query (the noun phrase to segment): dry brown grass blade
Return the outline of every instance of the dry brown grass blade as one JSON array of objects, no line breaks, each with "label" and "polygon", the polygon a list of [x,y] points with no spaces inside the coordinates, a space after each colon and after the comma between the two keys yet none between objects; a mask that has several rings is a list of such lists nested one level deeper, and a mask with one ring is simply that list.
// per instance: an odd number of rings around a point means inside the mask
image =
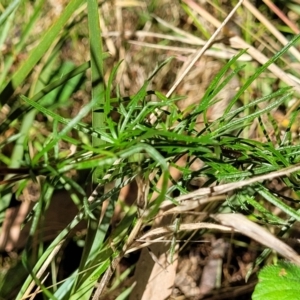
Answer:
[{"label": "dry brown grass blade", "polygon": [[198,37],[197,37],[192,34],[181,29],[177,27],[154,15],[153,16],[157,22],[161,24],[165,27],[170,29],[174,32],[184,37],[195,45],[199,44],[200,45],[205,45],[206,41],[203,40]]},{"label": "dry brown grass blade", "polygon": [[[132,44],[150,48],[158,49],[176,52],[182,52],[185,54],[192,53],[190,54],[194,54],[198,51],[196,49],[184,47],[179,47],[171,46],[156,44],[146,43],[148,42],[129,41],[130,44]],[[207,49],[203,55],[222,59],[231,59],[234,55],[239,54],[237,53],[239,52],[228,49],[222,49],[222,51],[211,49]],[[240,57],[239,57],[238,61],[249,61],[253,59],[249,56],[250,55],[245,54],[244,54]]]},{"label": "dry brown grass blade", "polygon": [[[155,32],[147,31],[139,30],[141,31],[130,32],[132,31],[125,31],[124,34],[125,38],[137,37],[138,38],[144,38],[148,37],[161,39],[179,42],[189,44],[195,46],[201,46],[205,44],[205,42],[198,38],[190,39],[192,38],[186,37],[176,36],[168,34],[159,33]],[[112,35],[114,34],[118,36],[119,36],[119,33],[115,32],[116,33],[111,32],[113,33],[108,33],[108,35]]]},{"label": "dry brown grass blade", "polygon": [[[58,253],[62,246],[65,241],[65,239],[63,240],[55,246],[51,253],[47,258],[40,269],[36,274],[36,276],[38,279],[42,279],[41,278],[53,259],[54,259],[55,255]],[[33,280],[23,295],[23,299],[29,297],[32,290],[36,284]]]},{"label": "dry brown grass blade", "polygon": [[194,200],[189,200],[181,201],[180,204],[164,212],[163,215],[168,215],[172,214],[172,215],[180,213],[183,213],[188,211],[197,209],[200,205],[206,204],[212,202],[218,201],[222,201],[226,200],[226,197],[222,195],[220,196],[211,196],[213,197],[204,196],[200,199]]},{"label": "dry brown grass blade", "polygon": [[[245,42],[240,36],[235,36],[229,39],[230,44],[233,48],[242,49],[248,49],[247,53],[251,56],[261,64],[265,64],[269,59],[263,54],[255,48]],[[295,91],[300,95],[300,86],[297,82],[292,79],[290,75],[279,68],[276,64],[271,64],[268,68],[273,74],[284,82],[288,85],[294,87]],[[221,23],[208,12],[202,8],[198,4],[191,0],[182,0],[189,6],[213,25],[216,27],[219,27]]]},{"label": "dry brown grass blade", "polygon": [[124,1],[116,1],[115,4],[116,6],[123,7],[146,7],[146,3],[142,2],[144,1],[127,0],[122,0]]},{"label": "dry brown grass blade", "polygon": [[253,222],[248,219],[243,215],[239,214],[216,214],[211,216],[220,223],[226,226],[228,226],[234,229],[264,245],[267,247],[272,249],[278,253],[292,262],[300,266],[300,256],[290,247],[277,238],[265,229]]},{"label": "dry brown grass blade", "polygon": [[135,240],[137,243],[142,243],[139,245],[135,245],[126,251],[126,254],[128,254],[139,250],[154,244],[157,243],[165,243],[166,241],[163,236],[158,238],[157,238],[150,241],[149,242],[145,240],[139,239],[139,238]]},{"label": "dry brown grass blade", "polygon": [[275,13],[276,13],[279,18],[290,28],[297,34],[299,34],[300,32],[300,30],[297,25],[288,18],[276,5],[269,0],[263,0],[264,3]]},{"label": "dry brown grass blade", "polygon": [[236,5],[225,19],[220,25],[215,32],[207,42],[202,49],[201,49],[196,53],[194,57],[192,57],[190,62],[186,68],[178,78],[166,95],[166,97],[170,97],[175,90],[182,81],[183,79],[191,69],[194,65],[204,53],[212,44],[213,42],[225,26],[233,16],[238,8],[239,7],[240,7],[244,0],[240,0],[237,5]]},{"label": "dry brown grass blade", "polygon": [[[232,232],[232,230],[225,226],[222,226],[217,224],[202,222],[204,223],[194,223],[180,224],[179,228],[178,228],[177,232],[184,231],[191,231],[203,229],[213,229],[222,231],[227,232]],[[139,238],[141,240],[150,238],[154,236],[166,234],[174,234],[176,230],[176,229],[175,225],[167,225],[169,226],[165,226],[153,229],[148,232]]]},{"label": "dry brown grass blade", "polygon": [[[214,196],[227,193],[228,192],[258,182],[266,180],[270,180],[279,177],[288,175],[295,172],[300,171],[300,162],[294,166],[289,167],[263,175],[258,176],[248,179],[242,181],[225,184],[214,187],[202,188],[187,194],[178,197],[174,199],[174,202],[182,203],[180,202],[191,199],[195,200],[202,199],[203,196],[211,195]],[[173,204],[173,201],[167,200],[162,203],[161,208],[164,208],[168,206]]]},{"label": "dry brown grass blade", "polygon": [[[117,49],[116,48],[113,40],[111,37],[107,36],[108,30],[107,26],[106,26],[105,22],[100,22],[101,29],[103,36],[106,36],[105,40],[104,40],[109,53],[113,57],[115,57],[117,53]],[[108,3],[104,3],[102,7],[102,10],[100,10],[101,18],[102,19],[104,20],[104,15],[108,13],[109,12],[109,8],[107,4]]]},{"label": "dry brown grass blade", "polygon": [[[190,71],[195,64],[211,46],[216,39],[217,37],[229,21],[233,16],[236,11],[241,5],[244,0],[240,0],[238,3],[232,10],[222,23],[221,25],[221,22],[214,33],[202,48],[195,53],[191,58],[189,63],[187,63],[185,68],[184,69],[180,75],[179,71],[179,75],[173,85],[167,93],[166,96],[168,98],[170,97],[182,81],[184,78]],[[155,123],[157,119],[157,113],[159,112],[155,112],[149,117],[151,124]]]},{"label": "dry brown grass blade", "polygon": [[[34,300],[37,295],[38,294],[42,291],[41,290],[38,286],[35,291],[29,296],[31,296],[29,300]],[[48,272],[41,282],[43,285],[44,283],[49,276],[49,274]],[[23,300],[25,298],[21,299]]]},{"label": "dry brown grass blade", "polygon": [[[285,37],[284,35],[280,33],[268,19],[254,6],[247,0],[245,0],[243,4],[265,27],[269,30],[280,43],[284,46],[289,42]],[[288,50],[299,62],[300,60],[300,54],[298,50],[294,47],[293,46]]]},{"label": "dry brown grass blade", "polygon": [[[263,65],[264,64],[269,60],[267,57],[255,48],[248,44],[241,38],[237,36],[230,38],[230,43],[234,48],[243,49],[248,49],[247,53],[249,54],[256,60]],[[300,86],[298,82],[294,80],[293,79],[290,75],[290,74],[285,72],[275,64],[274,63],[267,67],[273,74],[284,82],[288,85],[294,88],[295,91],[299,94],[300,94]]]}]

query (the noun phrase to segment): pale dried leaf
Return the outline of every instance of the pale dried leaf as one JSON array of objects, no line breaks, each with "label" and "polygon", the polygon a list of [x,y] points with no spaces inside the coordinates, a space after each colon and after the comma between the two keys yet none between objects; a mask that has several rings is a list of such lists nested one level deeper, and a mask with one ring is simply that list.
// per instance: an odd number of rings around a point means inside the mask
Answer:
[{"label": "pale dried leaf", "polygon": [[223,225],[228,226],[236,230],[269,248],[270,248],[277,252],[281,255],[295,264],[300,265],[300,257],[293,249],[270,233],[266,229],[251,221],[247,218],[241,214],[216,214],[210,216],[212,217]]},{"label": "pale dried leaf", "polygon": [[156,245],[152,249],[153,255],[157,256],[158,262],[155,262],[146,249],[142,250],[141,256],[138,263],[136,267],[135,278],[137,284],[134,289],[130,296],[129,300],[162,300],[167,299],[170,295],[172,291],[175,280],[177,265],[177,256],[176,252],[172,264],[168,262],[168,258],[167,251],[169,250],[169,246],[161,243]]}]

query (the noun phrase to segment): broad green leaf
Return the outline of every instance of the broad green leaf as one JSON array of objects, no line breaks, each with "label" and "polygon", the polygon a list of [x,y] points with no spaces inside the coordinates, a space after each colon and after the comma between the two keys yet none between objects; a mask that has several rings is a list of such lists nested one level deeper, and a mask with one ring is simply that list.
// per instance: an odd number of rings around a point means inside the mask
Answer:
[{"label": "broad green leaf", "polygon": [[283,261],[279,261],[277,265],[266,266],[258,275],[259,281],[255,288],[254,292],[252,296],[252,300],[284,300],[299,299],[300,291],[300,287],[299,283],[300,279],[300,267],[288,262]]}]

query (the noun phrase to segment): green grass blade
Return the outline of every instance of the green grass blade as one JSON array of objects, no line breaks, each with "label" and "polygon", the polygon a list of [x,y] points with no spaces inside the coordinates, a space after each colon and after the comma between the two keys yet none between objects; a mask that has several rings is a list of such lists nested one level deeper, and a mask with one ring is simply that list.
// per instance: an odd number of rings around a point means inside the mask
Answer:
[{"label": "green grass blade", "polygon": [[238,118],[216,129],[212,134],[216,137],[221,135],[219,134],[225,134],[226,132],[236,130],[243,127],[248,124],[249,125],[256,118],[265,113],[270,111],[276,107],[277,107],[282,103],[283,103],[288,99],[290,99],[293,93],[292,90],[291,92],[287,93],[282,97],[276,100],[274,100],[267,106],[266,107],[256,111],[250,115]]},{"label": "green grass blade", "polygon": [[10,4],[0,16],[0,26],[4,23],[11,14],[16,10],[18,6],[21,2],[21,0],[16,0],[10,3]]},{"label": "green grass blade", "polygon": [[8,81],[7,75],[17,56],[23,49],[27,40],[28,40],[30,32],[32,31],[37,20],[41,13],[42,8],[44,4],[45,0],[39,0],[37,1],[36,1],[33,14],[30,16],[29,21],[26,25],[21,35],[21,37],[14,49],[13,54],[8,55],[8,56],[5,60],[3,69],[0,74],[0,88],[1,92],[4,85],[5,84],[6,85]]},{"label": "green grass blade", "polygon": [[[79,213],[69,225],[63,230],[62,230],[59,234],[46,250],[44,252],[41,257],[35,265],[33,269],[32,268],[32,273],[36,274],[41,267],[46,261],[50,254],[54,251],[57,246],[58,248],[62,242],[63,244],[63,242],[71,230],[81,221],[83,217],[83,213]],[[33,280],[31,276],[28,276],[28,277],[21,288],[19,293],[16,298],[16,300],[20,300],[25,298],[23,298],[25,292]],[[47,262],[48,266],[51,262]]]},{"label": "green grass blade", "polygon": [[[37,163],[40,158],[56,145],[59,140],[69,131],[73,129],[80,121],[80,120],[90,112],[96,103],[95,99],[88,104],[80,110],[80,111],[75,118],[69,121],[64,129],[58,133],[56,137],[49,142],[41,152],[37,153],[37,155],[32,159],[33,164]],[[40,106],[35,105],[38,104],[32,101],[28,98],[24,96],[21,96],[22,99],[28,103],[30,103],[34,105],[40,109],[42,113],[43,112],[47,113],[48,111],[43,107],[39,105]]]},{"label": "green grass blade", "polygon": [[282,201],[278,198],[273,195],[268,189],[263,186],[264,185],[259,184],[258,193],[263,197],[269,202],[276,206],[276,207],[280,209],[291,217],[293,218],[299,222],[300,220],[300,214]]},{"label": "green grass blade", "polygon": [[297,35],[287,44],[270,59],[263,65],[259,67],[255,73],[247,79],[243,86],[241,87],[237,93],[228,106],[224,113],[225,114],[227,114],[232,108],[235,103],[251,84],[254,80],[260,76],[270,65],[274,63],[285,53],[289,50],[289,48],[296,44],[299,40],[300,39],[300,35]]},{"label": "green grass blade", "polygon": [[[90,48],[91,70],[92,94],[92,98],[97,100],[97,105],[93,111],[93,128],[97,129],[97,127],[101,129],[105,127],[106,123],[106,117],[104,113],[105,112],[97,111],[98,107],[102,108],[106,104],[105,99],[104,69],[103,66],[103,56],[102,37],[100,28],[98,8],[98,4],[96,0],[87,0],[88,6],[88,20],[89,34]],[[98,138],[93,138],[93,145],[96,146],[101,144],[104,142]]]},{"label": "green grass blade", "polygon": [[71,0],[63,12],[59,19],[55,21],[48,31],[46,31],[38,46],[33,49],[29,54],[27,59],[16,71],[13,76],[11,80],[5,88],[1,93],[0,97],[2,106],[12,94],[16,88],[20,86],[28,75],[33,69],[39,61],[59,35],[63,27],[67,22],[72,15],[84,2],[83,0]]},{"label": "green grass blade", "polygon": [[[98,129],[102,131],[106,131],[105,129],[107,122],[105,112],[100,110],[106,105],[110,106],[110,103],[106,103],[105,96],[104,70],[103,63],[103,56],[102,37],[100,28],[98,8],[98,4],[96,0],[87,0],[88,8],[88,23],[90,48],[91,70],[92,98],[97,105],[93,107],[92,118],[92,125],[94,129]],[[93,259],[95,249],[99,250],[102,244],[105,233],[108,227],[107,226],[104,233],[99,230],[104,229],[99,225],[101,213],[101,209],[93,211],[94,218],[88,217],[88,223],[87,232],[83,254],[80,261],[79,272],[85,268],[88,262],[88,259]],[[81,285],[82,275],[79,275],[78,280],[74,285],[72,295],[73,298],[78,296],[78,289],[81,299],[89,299],[93,289],[94,285],[90,283]],[[95,147],[105,144],[104,140],[98,137],[92,137],[93,147]],[[102,170],[96,168],[93,175],[94,182],[102,171]],[[84,290],[84,294],[80,293]]]}]

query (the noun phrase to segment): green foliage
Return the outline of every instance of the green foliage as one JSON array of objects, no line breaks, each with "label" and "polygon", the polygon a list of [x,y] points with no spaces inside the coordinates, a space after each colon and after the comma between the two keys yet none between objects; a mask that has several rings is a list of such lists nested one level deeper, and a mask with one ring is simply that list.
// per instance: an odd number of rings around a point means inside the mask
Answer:
[{"label": "green foliage", "polygon": [[[97,1],[89,1],[85,14],[89,34],[90,62],[81,62],[77,68],[74,62],[61,62],[59,56],[60,47],[65,37],[76,23],[72,18],[85,1],[72,0],[58,18],[40,38],[25,60],[12,71],[13,54],[6,59],[0,78],[1,104],[10,106],[10,111],[0,126],[1,134],[13,128],[17,133],[0,143],[0,148],[13,144],[12,156],[1,155],[0,160],[11,168],[28,167],[28,174],[10,175],[5,178],[7,184],[1,187],[0,218],[2,222],[15,189],[18,195],[32,182],[39,183],[41,190],[40,198],[32,210],[31,223],[27,245],[22,254],[22,263],[11,269],[24,277],[16,299],[23,299],[31,292],[30,285],[34,282],[48,299],[90,299],[98,279],[112,267],[112,262],[123,258],[129,237],[139,220],[145,225],[151,225],[164,199],[172,199],[172,192],[189,193],[189,184],[194,177],[202,176],[208,179],[207,183],[235,182],[290,166],[300,161],[300,145],[293,142],[289,131],[297,117],[296,111],[292,116],[285,135],[276,134],[276,143],[272,143],[262,116],[267,116],[272,121],[272,112],[292,98],[293,92],[289,87],[283,87],[267,95],[258,97],[245,105],[236,105],[242,95],[261,74],[299,40],[299,36],[294,39],[246,80],[229,104],[223,116],[212,122],[207,117],[210,107],[218,102],[218,96],[234,77],[244,70],[244,66],[239,66],[238,60],[247,50],[242,51],[226,63],[210,84],[200,102],[190,108],[190,114],[179,111],[176,105],[181,96],[166,98],[161,91],[151,90],[152,81],[171,62],[172,57],[152,66],[152,73],[135,94],[129,97],[121,97],[115,89],[117,75],[122,62],[118,62],[112,67],[107,83],[104,77],[105,65],[108,54],[103,51]],[[263,222],[279,225],[281,235],[296,221],[300,220],[298,207],[286,204],[285,200],[259,183],[239,190],[229,196],[223,206],[237,212],[245,211]],[[87,222],[86,233],[80,265],[64,282],[55,282],[56,273],[52,271],[53,287],[42,283],[42,273],[47,270],[71,232],[83,219]],[[66,190],[78,209],[76,216],[47,246],[39,236],[36,254],[32,249],[32,242],[41,226],[53,195],[56,190]],[[141,218],[135,205],[125,208],[120,221],[114,228],[110,228],[115,207],[118,202],[121,189],[142,175],[146,178],[153,174],[146,201],[158,192],[158,196],[147,208],[147,214]],[[81,108],[73,118],[63,116],[60,109],[72,104],[70,98],[82,85],[88,83],[91,87],[91,100]],[[42,11],[44,1],[36,1],[30,21],[22,25],[22,37],[15,47],[15,55],[24,51],[29,36]],[[0,46],[8,36],[20,1],[13,1],[0,17],[1,34]],[[265,143],[245,138],[243,134],[254,121],[258,121]],[[281,269],[272,273],[282,280],[294,280],[298,271],[286,263],[281,263]],[[1,280],[1,298],[17,288],[7,273]],[[36,133],[32,142],[32,130],[38,131],[34,125],[38,113],[46,119],[47,135]],[[285,183],[299,197],[299,181],[297,175],[282,178]],[[76,147],[76,152],[71,155],[63,155],[60,147],[63,142]],[[176,183],[169,175],[169,166],[175,166],[183,175]],[[194,171],[189,167],[196,158],[206,163],[204,167]],[[189,158],[185,166],[178,167],[175,163],[186,154]],[[116,299],[126,299],[133,287],[128,287]],[[278,216],[271,211],[276,205],[286,216]],[[174,234],[170,248],[171,257],[174,255],[176,239]],[[82,120],[89,114],[93,114],[93,125]],[[41,70],[36,79],[32,75],[37,65]],[[203,119],[203,126],[199,131],[197,124],[199,116]],[[79,179],[68,176],[70,171],[77,171]],[[119,283],[129,274],[127,269],[119,278]],[[87,183],[91,185],[94,180],[93,192],[86,189]],[[278,133],[276,122],[270,122],[273,130]],[[101,211],[102,204],[109,199],[106,209]],[[117,122],[111,115],[111,111],[118,114]],[[261,296],[261,288],[259,284],[255,293]],[[29,149],[32,145],[36,150],[31,154]],[[162,184],[160,189],[156,186],[161,178]],[[155,123],[149,119],[155,114]],[[185,7],[190,17],[192,12]],[[260,279],[265,280],[263,271]],[[174,184],[168,188],[168,181]]]},{"label": "green foliage", "polygon": [[300,275],[300,267],[293,264],[285,261],[278,261],[277,265],[272,265],[264,267],[259,273],[258,277],[260,282],[256,286],[252,298],[254,300],[275,300],[280,299],[284,300],[293,299],[298,299],[300,291],[299,283]]}]

